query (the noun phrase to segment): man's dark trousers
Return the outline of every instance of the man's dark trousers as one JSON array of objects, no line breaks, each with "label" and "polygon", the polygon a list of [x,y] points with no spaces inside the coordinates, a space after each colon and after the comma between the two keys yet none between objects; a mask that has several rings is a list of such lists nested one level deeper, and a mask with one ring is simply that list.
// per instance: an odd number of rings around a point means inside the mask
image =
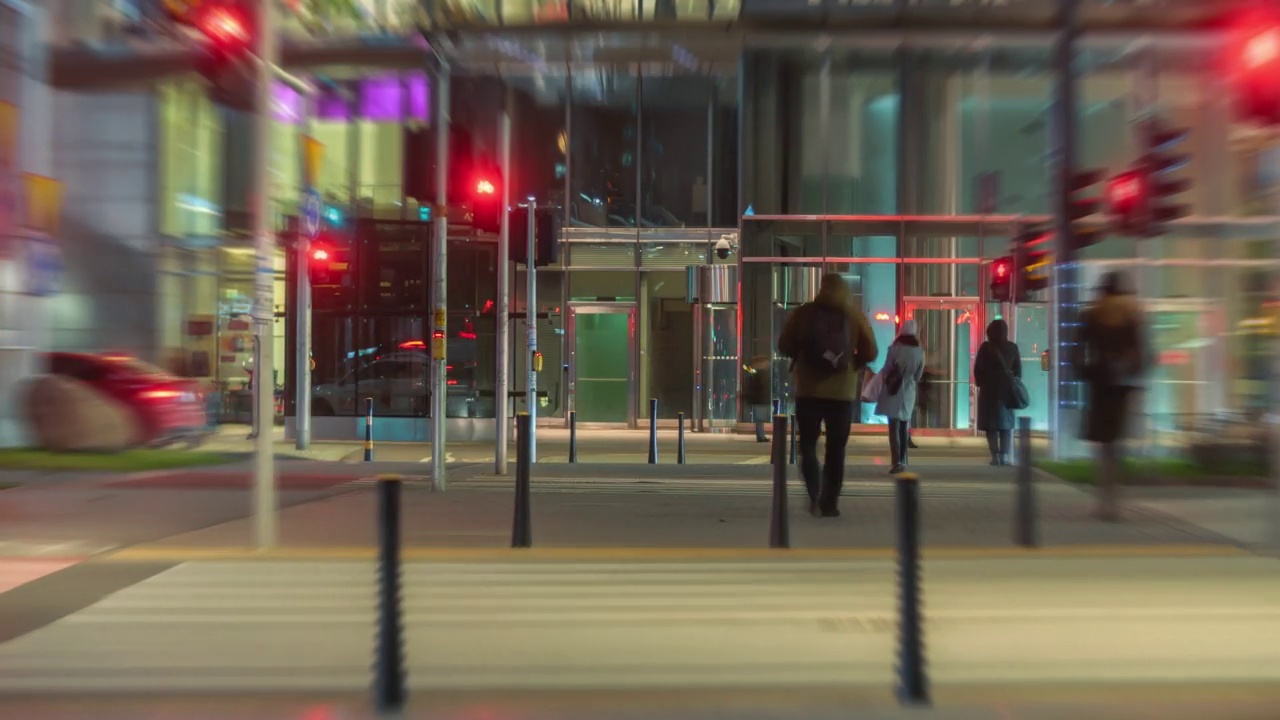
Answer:
[{"label": "man's dark trousers", "polygon": [[[813,398],[796,398],[796,418],[802,476],[811,501],[816,501],[820,509],[826,511],[836,509],[844,480],[845,455],[851,426],[854,403],[850,401]],[[820,469],[817,454],[817,445],[823,424],[826,428],[825,460]]]}]

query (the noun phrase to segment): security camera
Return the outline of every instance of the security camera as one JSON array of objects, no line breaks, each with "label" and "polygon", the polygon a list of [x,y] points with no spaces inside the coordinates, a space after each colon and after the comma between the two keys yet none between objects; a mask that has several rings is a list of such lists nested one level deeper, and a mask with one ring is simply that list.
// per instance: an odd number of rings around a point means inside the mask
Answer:
[{"label": "security camera", "polygon": [[716,256],[722,260],[729,258],[736,248],[734,241],[736,238],[732,235],[722,235],[715,245]]}]

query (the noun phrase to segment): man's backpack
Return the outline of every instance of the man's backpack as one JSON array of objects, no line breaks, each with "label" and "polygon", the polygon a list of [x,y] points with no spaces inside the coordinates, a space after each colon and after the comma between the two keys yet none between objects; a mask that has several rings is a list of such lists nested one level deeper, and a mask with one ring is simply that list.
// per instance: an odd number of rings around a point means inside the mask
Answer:
[{"label": "man's backpack", "polygon": [[849,319],[846,313],[840,308],[814,304],[811,308],[812,317],[808,328],[799,360],[806,369],[818,377],[829,377],[848,371],[853,363],[853,352],[854,348]]}]

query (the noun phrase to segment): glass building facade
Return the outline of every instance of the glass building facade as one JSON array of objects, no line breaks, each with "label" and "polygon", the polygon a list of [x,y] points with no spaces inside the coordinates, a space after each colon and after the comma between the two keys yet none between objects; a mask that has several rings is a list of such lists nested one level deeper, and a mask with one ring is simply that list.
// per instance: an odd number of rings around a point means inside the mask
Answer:
[{"label": "glass building facade", "polygon": [[[1051,313],[1048,296],[1015,307],[989,301],[987,265],[1008,252],[1014,220],[1051,214],[1049,44],[1037,36],[966,35],[907,46],[889,30],[876,37],[700,43],[668,36],[463,33],[450,50],[450,123],[467,137],[451,144],[451,177],[499,153],[499,116],[509,88],[512,101],[511,195],[561,207],[565,226],[560,263],[537,273],[537,306],[527,313],[524,270],[512,267],[511,378],[524,377],[524,317],[534,317],[545,362],[539,378],[541,422],[563,423],[569,409],[586,425],[642,426],[648,399],[657,398],[661,423],[684,413],[702,430],[730,429],[751,418],[736,396],[744,360],[771,355],[787,312],[810,298],[822,272],[838,271],[850,281],[884,349],[904,318],[918,321],[932,384],[916,425],[939,433],[974,433],[971,361],[991,319],[1008,318],[1022,353],[1035,429],[1049,429]],[[1079,166],[1120,172],[1135,158],[1132,123],[1152,99],[1168,123],[1189,127],[1192,218],[1153,240],[1112,235],[1082,251],[1084,286],[1108,267],[1129,270],[1146,302],[1160,365],[1143,407],[1152,438],[1210,413],[1258,411],[1266,405],[1279,164],[1275,141],[1235,122],[1212,69],[1197,63],[1216,43],[1210,36],[1148,35],[1137,54],[1135,39],[1084,37],[1078,55]],[[405,229],[422,217],[416,177],[433,164],[433,129],[440,120],[433,75],[410,73],[339,81],[340,91],[305,103],[282,94],[276,129],[275,186],[283,229],[300,193],[298,135],[311,133],[327,146],[319,188],[363,258],[354,292],[363,299],[339,313],[315,303],[315,385],[342,402],[313,403],[337,417],[359,413],[359,398],[375,396],[379,415],[419,419],[427,415],[424,342],[431,330],[426,309],[428,235]],[[211,380],[225,386],[245,374],[232,326],[251,290],[244,244],[223,232],[235,216],[237,120],[176,83],[164,92],[175,125],[200,131],[172,136],[165,231],[173,238],[174,273],[190,279],[190,306],[173,312],[177,355],[209,345]],[[479,435],[494,410],[497,260],[495,238],[471,230],[461,206],[449,213],[449,413]],[[293,372],[284,342],[290,298],[281,250],[277,362],[281,389]],[[775,358],[770,386],[775,402],[791,403],[785,361]],[[213,337],[191,336],[192,316],[213,317]],[[383,292],[396,283],[418,288],[413,301]],[[726,236],[734,250],[722,259],[714,248]],[[862,423],[882,421],[864,407]]]}]

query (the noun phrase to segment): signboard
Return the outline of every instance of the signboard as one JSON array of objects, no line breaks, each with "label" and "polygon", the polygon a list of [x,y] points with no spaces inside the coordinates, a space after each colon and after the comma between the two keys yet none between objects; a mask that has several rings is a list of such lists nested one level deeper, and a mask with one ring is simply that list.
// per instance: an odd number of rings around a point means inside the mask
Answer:
[{"label": "signboard", "polygon": [[253,313],[254,320],[261,325],[269,324],[274,319],[274,268],[268,264],[264,266],[259,265],[255,274]]},{"label": "signboard", "polygon": [[323,203],[319,194],[313,190],[308,190],[304,195],[300,212],[301,218],[301,229],[304,236],[308,239],[315,239],[319,234],[323,210]]}]

